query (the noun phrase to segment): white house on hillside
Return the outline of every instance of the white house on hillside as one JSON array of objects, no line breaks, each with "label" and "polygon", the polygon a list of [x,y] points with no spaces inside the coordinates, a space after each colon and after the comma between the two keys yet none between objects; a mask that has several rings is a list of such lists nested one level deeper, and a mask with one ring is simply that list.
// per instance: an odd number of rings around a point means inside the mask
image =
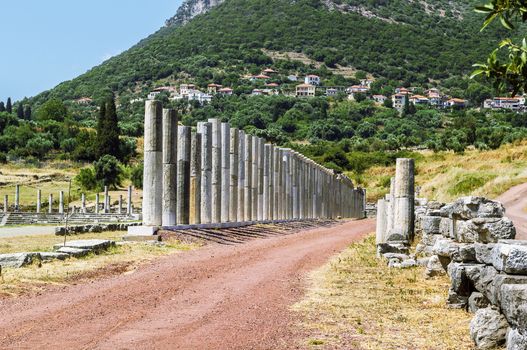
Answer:
[{"label": "white house on hillside", "polygon": [[307,75],[305,78],[305,84],[308,85],[313,85],[317,86],[320,85],[321,81],[321,79],[319,76],[315,75]]}]

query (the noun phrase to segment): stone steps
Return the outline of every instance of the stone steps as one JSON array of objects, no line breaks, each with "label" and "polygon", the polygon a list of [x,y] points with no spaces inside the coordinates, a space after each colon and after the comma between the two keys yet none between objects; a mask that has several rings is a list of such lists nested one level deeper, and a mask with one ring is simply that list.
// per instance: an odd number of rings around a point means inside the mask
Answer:
[{"label": "stone steps", "polygon": [[[65,224],[65,218],[63,214],[33,213],[9,213],[7,216],[7,220],[2,220],[6,214],[1,214],[0,220],[0,224],[5,221],[5,225],[25,225],[44,224],[61,225]],[[133,221],[134,219],[125,214],[72,214],[68,219],[68,224],[83,224],[106,223],[116,223]]]}]

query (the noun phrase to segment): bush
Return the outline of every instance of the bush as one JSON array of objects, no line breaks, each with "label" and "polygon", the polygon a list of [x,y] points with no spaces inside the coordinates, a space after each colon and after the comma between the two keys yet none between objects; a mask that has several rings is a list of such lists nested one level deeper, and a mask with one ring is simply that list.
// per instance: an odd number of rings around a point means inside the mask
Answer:
[{"label": "bush", "polygon": [[142,189],[143,187],[143,176],[144,166],[145,165],[141,164],[133,168],[131,172],[130,178],[132,183],[134,187],[138,189]]},{"label": "bush", "polygon": [[121,185],[122,170],[121,165],[117,158],[111,155],[103,155],[99,160],[94,163],[95,179],[96,177],[97,182],[100,187],[107,186],[110,188],[116,188]]},{"label": "bush", "polygon": [[95,190],[97,187],[97,180],[95,176],[94,170],[91,168],[83,168],[75,178],[75,181],[82,189],[90,191],[91,190]]}]

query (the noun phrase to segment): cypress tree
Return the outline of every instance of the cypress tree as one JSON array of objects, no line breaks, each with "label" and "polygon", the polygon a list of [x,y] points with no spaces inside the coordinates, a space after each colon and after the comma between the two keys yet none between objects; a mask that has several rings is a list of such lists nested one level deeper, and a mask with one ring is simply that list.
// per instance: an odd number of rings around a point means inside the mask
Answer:
[{"label": "cypress tree", "polygon": [[31,120],[32,115],[32,111],[31,106],[27,105],[29,106],[26,106],[24,113],[24,119],[29,120]]},{"label": "cypress tree", "polygon": [[8,98],[7,101],[6,106],[6,110],[8,113],[12,113],[12,105],[11,98]]},{"label": "cypress tree", "polygon": [[5,105],[3,101],[0,101],[0,112],[5,112],[6,110]]},{"label": "cypress tree", "polygon": [[116,107],[114,99],[113,97],[107,100],[101,107],[97,128],[98,140],[98,154],[99,158],[108,154],[120,159],[120,146],[118,122]]},{"label": "cypress tree", "polygon": [[20,119],[24,119],[24,105],[23,107],[22,103],[19,103],[17,107],[17,117]]}]

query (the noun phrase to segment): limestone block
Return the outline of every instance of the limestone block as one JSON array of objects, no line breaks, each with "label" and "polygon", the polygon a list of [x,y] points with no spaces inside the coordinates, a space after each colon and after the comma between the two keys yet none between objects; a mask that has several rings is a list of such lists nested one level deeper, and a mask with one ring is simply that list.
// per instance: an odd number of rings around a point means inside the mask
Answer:
[{"label": "limestone block", "polygon": [[478,283],[480,278],[482,269],[483,269],[484,265],[479,264],[461,263],[452,262],[448,267],[448,273],[451,279],[451,290],[455,292],[459,295],[469,297],[474,290],[474,286]]},{"label": "limestone block", "polygon": [[68,247],[62,247],[55,251],[59,253],[64,253],[70,255],[68,256],[77,257],[75,258],[83,257],[89,254],[91,251],[87,249],[83,249]]},{"label": "limestone block", "polygon": [[475,293],[472,293],[468,300],[468,311],[472,313],[476,313],[479,309],[485,308],[489,306],[490,302],[482,293],[478,292],[473,292]]},{"label": "limestone block", "polygon": [[497,270],[502,271],[509,274],[527,274],[527,246],[522,245],[518,245],[506,244],[500,243],[495,246],[492,251],[492,259],[493,265]]},{"label": "limestone block", "polygon": [[449,218],[443,218],[445,217],[441,218],[439,230],[441,235],[442,235],[446,238],[452,238],[454,237],[453,230],[453,221]]},{"label": "limestone block", "polygon": [[511,326],[524,330],[527,330],[527,284],[503,284],[500,289],[500,304],[502,312]]},{"label": "limestone block", "polygon": [[0,254],[0,267],[4,268],[8,267],[9,268],[20,268],[41,260],[40,253],[15,253],[13,254]]},{"label": "limestone block", "polygon": [[513,239],[516,235],[516,230],[511,220],[506,217],[501,218],[479,218],[468,220],[464,226],[460,227],[457,233],[457,238],[459,242],[472,243],[476,242],[485,243],[495,243],[502,239]]},{"label": "limestone block", "polygon": [[451,246],[454,242],[451,239],[447,238],[437,239],[433,247],[433,253],[436,255],[444,257],[450,257],[450,252]]},{"label": "limestone block", "polygon": [[523,350],[527,349],[527,331],[523,331],[516,329],[509,329],[507,336],[507,350]]},{"label": "limestone block", "polygon": [[478,349],[486,350],[487,349],[493,349],[502,345],[505,343],[508,328],[508,324],[504,316],[500,313],[498,309],[493,307],[488,307],[483,309],[479,309],[470,324],[470,331],[471,337],[474,341]]},{"label": "limestone block", "polygon": [[382,243],[378,245],[377,246],[377,254],[380,256],[385,254],[386,253],[391,253],[408,254],[409,252],[409,248],[406,244],[393,242],[391,243]]},{"label": "limestone block", "polygon": [[440,227],[442,219],[440,217],[434,216],[424,216],[421,221],[421,227],[424,234],[437,234],[441,233],[440,231]]},{"label": "limestone block", "polygon": [[492,265],[492,251],[495,246],[495,244],[489,243],[475,243],[474,246],[476,257],[476,261],[483,264]]},{"label": "limestone block", "polygon": [[456,262],[476,262],[476,256],[474,244],[455,243],[450,243],[450,251],[449,253],[452,260]]},{"label": "limestone block", "polygon": [[449,290],[448,294],[447,303],[447,307],[453,309],[465,309],[467,308],[468,300],[468,296],[462,296],[451,290]]},{"label": "limestone block", "polygon": [[441,208],[441,216],[464,220],[468,220],[476,218],[500,218],[504,216],[505,212],[505,208],[500,202],[492,201],[482,197],[476,197],[470,196],[468,197],[462,197],[455,202],[447,205]]},{"label": "limestone block", "polygon": [[[65,247],[73,248],[78,249],[82,249],[96,252],[106,250],[111,247],[116,245],[114,241],[106,240],[100,240],[94,239],[92,240],[83,240],[71,241],[66,243]],[[58,244],[53,247],[57,251],[65,245],[62,244]]]},{"label": "limestone block", "polygon": [[513,275],[501,274],[497,274],[491,282],[487,286],[486,292],[484,293],[493,305],[499,306],[501,298],[501,286],[507,284],[514,284],[527,285],[527,276]]},{"label": "limestone block", "polygon": [[480,277],[478,281],[474,284],[476,290],[483,294],[488,295],[487,294],[489,290],[489,286],[494,280],[498,274],[498,271],[492,266],[485,265],[480,271]]},{"label": "limestone block", "polygon": [[426,268],[425,274],[427,278],[431,278],[436,276],[445,275],[446,271],[438,256],[437,255],[433,255],[429,260],[427,265]]},{"label": "limestone block", "polygon": [[409,255],[405,254],[395,253],[385,253],[387,254],[383,254],[383,257],[388,260],[390,260],[394,259],[399,261],[399,262],[409,259]]},{"label": "limestone block", "polygon": [[48,252],[42,252],[40,253],[39,253],[43,262],[50,262],[56,260],[64,260],[70,257],[69,256],[69,255],[64,253]]}]

